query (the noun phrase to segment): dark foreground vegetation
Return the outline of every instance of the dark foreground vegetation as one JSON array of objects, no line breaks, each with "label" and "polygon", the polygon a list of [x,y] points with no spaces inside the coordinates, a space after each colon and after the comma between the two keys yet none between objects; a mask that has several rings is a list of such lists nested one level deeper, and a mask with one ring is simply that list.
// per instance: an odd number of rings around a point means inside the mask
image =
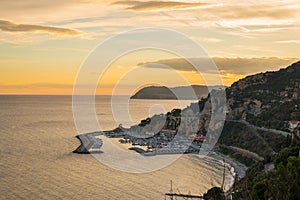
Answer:
[{"label": "dark foreground vegetation", "polygon": [[[268,160],[264,160],[256,163],[249,168],[246,173],[246,176],[238,182],[236,182],[233,188],[229,193],[225,193],[219,188],[213,188],[208,191],[204,196],[204,200],[223,200],[221,199],[245,200],[296,200],[300,199],[300,159],[299,155],[300,147],[299,140],[298,143],[290,147],[284,149],[273,158],[271,158]],[[271,167],[273,164],[274,168]]]}]

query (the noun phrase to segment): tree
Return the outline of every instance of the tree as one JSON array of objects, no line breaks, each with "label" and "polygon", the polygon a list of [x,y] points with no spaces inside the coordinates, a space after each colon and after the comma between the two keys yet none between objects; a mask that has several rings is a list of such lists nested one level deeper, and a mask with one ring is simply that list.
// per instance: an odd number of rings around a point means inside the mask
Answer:
[{"label": "tree", "polygon": [[212,188],[207,191],[208,192],[204,194],[203,198],[206,200],[225,200],[225,196],[224,193],[220,187],[214,187]]}]

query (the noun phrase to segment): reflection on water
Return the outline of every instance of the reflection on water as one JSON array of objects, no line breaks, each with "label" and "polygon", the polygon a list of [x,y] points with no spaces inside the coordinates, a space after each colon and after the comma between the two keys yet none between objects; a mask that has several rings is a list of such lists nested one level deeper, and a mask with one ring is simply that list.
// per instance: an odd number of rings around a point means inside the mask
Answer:
[{"label": "reflection on water", "polygon": [[[194,155],[185,155],[168,167],[154,172],[141,174],[134,174],[117,171],[102,164],[91,155],[80,155],[71,153],[80,143],[75,137],[77,133],[73,122],[71,96],[0,96],[0,128],[1,132],[0,149],[1,160],[0,165],[0,199],[14,199],[18,198],[35,199],[129,199],[164,199],[164,193],[169,191],[170,178],[173,180],[173,188],[178,189],[183,193],[201,194],[214,185],[220,185],[222,180],[222,165],[208,159],[201,160]],[[154,100],[148,101],[136,100],[130,106],[134,120],[139,120],[148,116],[149,110],[154,103],[166,105],[165,109],[169,110],[176,106],[176,101],[160,101]],[[109,111],[110,107],[109,97],[98,97],[96,103],[97,115],[104,121],[106,129],[114,128],[115,124]]]}]

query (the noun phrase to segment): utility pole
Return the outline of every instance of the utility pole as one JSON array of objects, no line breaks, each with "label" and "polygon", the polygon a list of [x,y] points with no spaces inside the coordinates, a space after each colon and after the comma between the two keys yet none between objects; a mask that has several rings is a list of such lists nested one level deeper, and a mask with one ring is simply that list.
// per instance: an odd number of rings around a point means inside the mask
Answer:
[{"label": "utility pole", "polygon": [[225,181],[225,159],[223,159],[224,166],[223,173],[222,185],[221,186],[222,191],[225,191],[224,185]]},{"label": "utility pole", "polygon": [[[173,194],[172,181],[173,180],[170,180],[170,184],[171,186],[170,190],[170,194]],[[173,196],[172,195],[170,199],[173,200]]]}]

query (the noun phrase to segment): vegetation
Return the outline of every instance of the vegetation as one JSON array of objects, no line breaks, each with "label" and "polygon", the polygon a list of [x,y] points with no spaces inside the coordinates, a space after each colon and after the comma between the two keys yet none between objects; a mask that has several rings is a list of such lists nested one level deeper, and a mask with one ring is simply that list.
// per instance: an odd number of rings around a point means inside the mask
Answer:
[{"label": "vegetation", "polygon": [[218,187],[214,187],[210,189],[209,188],[208,192],[203,195],[204,200],[225,200],[225,196],[222,190],[220,190],[222,189]]},{"label": "vegetation", "polygon": [[270,134],[269,132],[258,130],[258,133],[263,139],[275,152],[279,152],[280,151],[284,148],[289,146],[291,142],[291,136],[284,137],[284,136],[277,134]]},{"label": "vegetation", "polygon": [[[224,193],[221,189],[217,187],[211,188],[208,192],[204,194],[203,198],[206,200],[221,200],[223,199],[244,200],[300,200],[300,159],[299,155],[300,147],[299,145],[297,146],[289,147],[284,149],[273,159],[266,159],[257,163],[253,165],[247,170],[246,175],[242,180],[236,183],[231,193]],[[265,166],[271,165],[274,163],[275,169],[269,169]]]},{"label": "vegetation", "polygon": [[233,111],[237,111],[231,117],[235,119],[239,119],[243,118],[250,123],[263,127],[286,130],[285,121],[294,120],[300,120],[300,66],[300,62],[298,62],[285,69],[274,72],[263,73],[247,77],[235,83],[229,88],[226,89],[227,98],[232,100],[230,106]]},{"label": "vegetation", "polygon": [[[271,155],[275,152],[279,152],[283,148],[289,146],[291,139],[280,135],[276,135],[265,131],[259,131],[244,124],[236,122],[225,122],[223,130],[218,142],[220,144],[228,146],[232,146],[247,150],[265,158]],[[243,158],[239,155],[233,155],[233,153],[227,153],[227,154],[231,155],[236,158],[240,161],[246,165],[253,163],[248,159]]]},{"label": "vegetation", "polygon": [[262,161],[257,163],[247,170],[246,176],[236,185],[234,196],[233,194],[234,199],[249,199],[255,200],[274,199],[291,200],[295,200],[300,199],[300,159],[299,154],[300,146],[296,146],[294,147],[290,147],[283,150],[278,154],[274,160],[275,169],[268,171],[264,169],[266,161]]},{"label": "vegetation", "polygon": [[143,127],[147,125],[148,124],[150,124],[151,120],[149,117],[148,118],[141,120],[141,122],[137,125]]},{"label": "vegetation", "polygon": [[241,163],[242,163],[248,167],[253,166],[251,165],[255,164],[255,161],[252,159],[242,155],[242,154],[236,152],[230,149],[222,147],[220,147],[219,150],[219,152],[225,155],[228,155],[233,158],[237,161]]},{"label": "vegetation", "polygon": [[[245,164],[249,167],[244,178],[235,184],[230,195],[226,195],[225,199],[266,200],[300,200],[300,141],[295,137],[284,137],[280,135],[273,134],[267,131],[257,130],[241,123],[231,122],[226,122],[221,136],[218,141],[220,145],[220,152],[224,154],[228,155]],[[300,120],[300,61],[287,68],[276,72],[270,72],[247,77],[244,79],[235,83],[229,88],[226,91],[230,104],[231,111],[229,114],[232,119],[244,119],[250,123],[259,126],[274,129],[278,129],[287,131],[286,121],[293,120]],[[255,162],[239,152],[237,152],[231,147],[236,147],[256,153],[265,159]],[[213,194],[217,193],[221,196],[210,195],[208,199],[221,199],[223,194],[221,190],[214,188],[206,194]]]}]

